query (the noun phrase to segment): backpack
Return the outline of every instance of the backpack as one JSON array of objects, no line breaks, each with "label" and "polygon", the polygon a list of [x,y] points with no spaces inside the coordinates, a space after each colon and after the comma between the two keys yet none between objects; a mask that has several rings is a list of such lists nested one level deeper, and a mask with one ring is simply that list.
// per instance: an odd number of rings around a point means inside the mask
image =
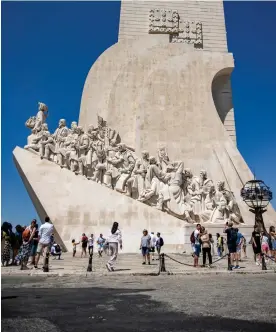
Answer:
[{"label": "backpack", "polygon": [[59,245],[57,244],[55,247],[56,252],[60,252],[61,250]]},{"label": "backpack", "polygon": [[161,248],[164,244],[164,242],[162,237],[160,237],[160,246]]},{"label": "backpack", "polygon": [[193,244],[195,244],[195,240],[194,231],[193,231],[190,237],[190,242]]},{"label": "backpack", "polygon": [[27,228],[23,231],[22,236],[22,237],[24,241],[28,241],[31,235],[31,232],[29,228]]},{"label": "backpack", "polygon": [[230,235],[229,242],[234,243],[238,242],[237,241],[237,237],[238,239],[237,235],[237,231],[235,229],[231,228],[230,231]]}]

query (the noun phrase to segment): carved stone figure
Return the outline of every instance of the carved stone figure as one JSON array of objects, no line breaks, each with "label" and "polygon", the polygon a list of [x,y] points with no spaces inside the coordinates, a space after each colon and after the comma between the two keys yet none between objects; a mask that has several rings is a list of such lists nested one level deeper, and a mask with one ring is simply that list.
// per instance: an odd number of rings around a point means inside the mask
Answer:
[{"label": "carved stone figure", "polygon": [[184,196],[184,192],[182,187],[183,183],[184,162],[175,162],[167,165],[167,174],[161,176],[162,180],[165,184],[161,189],[159,193],[157,208],[161,210],[165,209],[164,210],[178,218],[185,219],[189,222],[192,222],[192,218],[190,216],[191,211],[191,207],[186,201]]},{"label": "carved stone figure", "polygon": [[160,170],[157,164],[157,160],[154,156],[150,156],[149,159],[149,165],[147,170],[145,185],[146,188],[141,192],[137,200],[151,206],[156,206],[159,194],[160,191],[163,185],[163,183],[158,179],[157,175],[159,174]]},{"label": "carved stone figure", "polygon": [[107,158],[106,159],[106,170],[104,176],[103,183],[108,187],[113,189],[115,184],[113,180],[114,179],[115,179],[120,175],[118,170],[113,164],[109,162],[109,160],[113,160],[115,158],[116,154],[118,151],[118,146],[117,146],[115,141],[114,140],[110,140],[110,145],[106,147],[105,148]]},{"label": "carved stone figure", "polygon": [[131,197],[134,194],[136,194],[137,199],[145,188],[149,186],[149,183],[147,186],[146,181],[147,181],[146,177],[147,171],[149,164],[149,152],[147,151],[142,151],[142,157],[143,158],[136,160],[134,169],[133,170],[132,175],[127,181],[127,195]]},{"label": "carved stone figure", "polygon": [[165,147],[160,147],[158,151],[158,153],[159,163],[162,171],[165,172],[166,172],[166,169],[170,161],[168,155],[167,151]]},{"label": "carved stone figure", "polygon": [[76,149],[76,144],[73,140],[70,145],[70,149],[67,155],[68,155],[68,160],[70,168],[71,171],[76,173],[78,170],[79,161],[77,147]]},{"label": "carved stone figure", "polygon": [[41,150],[40,154],[41,158],[44,158],[49,160],[52,158],[53,161],[56,153],[56,149],[54,137],[50,135],[50,132],[46,131],[45,133],[44,131],[42,138],[40,142],[41,146]]},{"label": "carved stone figure", "polygon": [[119,173],[119,174],[115,180],[116,182],[115,189],[120,192],[125,192],[125,188],[127,180],[129,179],[134,168],[135,164],[135,160],[131,152],[127,150],[126,145],[122,143],[118,144],[118,151],[115,156],[114,158],[107,160],[112,164],[118,169]]},{"label": "carved stone figure", "polygon": [[76,131],[76,127],[77,129],[78,125],[76,121],[72,121],[71,124],[71,126],[69,130],[67,131],[70,133],[75,133]]},{"label": "carved stone figure", "polygon": [[88,136],[84,131],[82,127],[78,127],[79,133],[79,135],[77,143],[78,152],[79,160],[79,170],[78,174],[83,175],[85,174],[86,160],[86,156],[89,146],[89,140]]},{"label": "carved stone figure", "polygon": [[199,180],[200,178],[199,187],[200,185],[201,203],[201,211],[205,211],[205,200],[207,196],[210,191],[210,189],[213,185],[213,181],[212,180],[208,178],[206,170],[201,170],[200,173]]},{"label": "carved stone figure", "polygon": [[28,136],[27,141],[27,145],[24,146],[25,149],[32,149],[36,151],[40,150],[39,149],[39,143],[38,145],[39,139],[37,134],[37,130],[36,129],[32,129],[31,131],[31,135]]},{"label": "carved stone figure", "polygon": [[224,183],[223,181],[219,181],[217,184],[217,189],[215,194],[214,197],[215,208],[212,213],[210,218],[210,222],[213,223],[224,223],[224,222],[227,218],[226,210],[227,202],[227,201],[224,194],[223,195],[224,187]]},{"label": "carved stone figure", "polygon": [[76,144],[78,139],[78,128],[77,126],[73,126],[68,132],[68,134],[65,138],[65,141],[63,142],[63,146],[58,149],[57,156],[58,161],[59,159],[59,164],[61,168],[66,167],[70,170],[69,156],[71,149],[71,143],[72,143]]},{"label": "carved stone figure", "polygon": [[41,102],[39,102],[38,105],[38,112],[36,116],[36,119],[34,127],[37,131],[41,130],[41,127],[42,125],[45,121],[48,115],[48,109],[47,105]]},{"label": "carved stone figure", "polygon": [[53,137],[55,141],[55,151],[54,151],[57,155],[58,159],[57,160],[57,164],[61,166],[63,166],[64,161],[63,160],[63,156],[60,152],[60,148],[61,150],[64,146],[64,143],[68,134],[68,129],[66,126],[66,120],[64,119],[60,119],[59,122],[59,126],[55,131],[53,135]]},{"label": "carved stone figure", "polygon": [[188,186],[188,193],[190,197],[190,204],[197,221],[199,222],[199,217],[198,217],[201,213],[202,212],[201,205],[201,198],[200,183],[200,179],[196,176],[195,175],[192,179],[191,183]]},{"label": "carved stone figure", "polygon": [[200,216],[200,217],[203,222],[207,222],[209,221],[213,211],[216,207],[215,199],[216,190],[214,185],[212,185],[209,190],[209,192],[206,197],[204,203],[205,209]]}]

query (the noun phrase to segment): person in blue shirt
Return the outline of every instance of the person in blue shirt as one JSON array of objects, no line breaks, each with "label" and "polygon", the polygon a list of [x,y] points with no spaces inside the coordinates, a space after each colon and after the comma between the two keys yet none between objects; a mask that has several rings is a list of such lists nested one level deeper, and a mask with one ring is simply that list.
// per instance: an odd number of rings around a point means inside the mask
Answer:
[{"label": "person in blue shirt", "polygon": [[239,261],[241,261],[241,251],[244,237],[240,232],[238,228],[236,229],[237,233],[237,239],[236,243],[237,247],[237,258],[235,258]]}]

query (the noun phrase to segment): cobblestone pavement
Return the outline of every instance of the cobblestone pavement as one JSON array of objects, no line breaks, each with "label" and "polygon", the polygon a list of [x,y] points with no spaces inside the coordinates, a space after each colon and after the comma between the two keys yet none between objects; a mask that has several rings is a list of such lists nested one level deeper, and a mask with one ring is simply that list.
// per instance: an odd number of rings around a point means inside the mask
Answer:
[{"label": "cobblestone pavement", "polygon": [[104,277],[93,273],[90,278],[74,275],[69,275],[62,278],[51,276],[35,276],[31,278],[27,276],[10,275],[2,276],[2,331],[25,332],[37,331],[42,332],[97,331],[157,331],[161,332],[180,331],[197,332],[201,331],[220,332],[271,332],[276,330],[276,314],[275,310],[276,296],[275,284],[276,280],[276,274],[255,275],[251,274],[245,275],[232,273],[224,275],[185,275],[137,276],[121,275],[117,278],[110,274]]},{"label": "cobblestone pavement", "polygon": [[[150,265],[142,265],[142,260],[141,255],[135,254],[122,254],[118,256],[118,260],[116,264],[116,271],[111,274],[117,275],[155,274],[159,271],[159,261],[157,260],[152,261]],[[50,257],[49,273],[47,274],[64,276],[70,274],[76,274],[87,275],[88,257],[84,258],[77,257],[73,258],[69,252],[62,255],[62,260],[55,260]],[[194,268],[194,267],[181,264],[165,256],[165,264],[167,273],[172,274],[224,274],[228,273],[227,268],[227,257],[217,262],[210,268]],[[2,267],[1,271],[2,275],[18,274],[23,275],[36,275],[45,274],[42,270],[43,259],[41,259],[38,271],[32,268],[26,271],[20,271],[20,267]],[[244,259],[240,263],[241,270],[236,270],[230,273],[263,273],[261,266],[256,266],[252,258]],[[105,275],[110,274],[107,270],[105,265],[108,259],[108,256],[104,256],[100,259],[97,254],[94,254],[93,259],[93,273],[99,275]],[[182,263],[190,265],[193,264],[193,258],[187,254],[169,254],[170,257]],[[267,263],[268,272],[275,272],[276,268],[276,263],[270,260]],[[213,261],[217,260],[218,256],[214,256]]]}]

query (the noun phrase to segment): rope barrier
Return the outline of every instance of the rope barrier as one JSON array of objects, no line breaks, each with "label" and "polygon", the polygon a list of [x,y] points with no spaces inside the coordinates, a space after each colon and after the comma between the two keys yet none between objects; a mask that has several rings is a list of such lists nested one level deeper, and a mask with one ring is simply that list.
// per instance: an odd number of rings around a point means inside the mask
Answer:
[{"label": "rope barrier", "polygon": [[[165,255],[165,256],[174,261],[182,265],[188,266],[190,267],[194,267],[194,265],[181,262],[177,260],[166,254]],[[225,254],[225,255],[219,258],[210,264],[208,265],[210,266],[221,260],[225,258],[228,254]]]},{"label": "rope barrier", "polygon": [[173,258],[166,254],[163,255],[174,261],[182,265],[193,267],[195,266],[193,265],[181,262]]},{"label": "rope barrier", "polygon": [[229,255],[227,254],[225,254],[225,255],[219,258],[210,264],[209,263],[210,266],[223,259],[227,256]]},{"label": "rope barrier", "polygon": [[276,260],[269,256],[265,254],[264,255],[275,263],[276,263]]}]

